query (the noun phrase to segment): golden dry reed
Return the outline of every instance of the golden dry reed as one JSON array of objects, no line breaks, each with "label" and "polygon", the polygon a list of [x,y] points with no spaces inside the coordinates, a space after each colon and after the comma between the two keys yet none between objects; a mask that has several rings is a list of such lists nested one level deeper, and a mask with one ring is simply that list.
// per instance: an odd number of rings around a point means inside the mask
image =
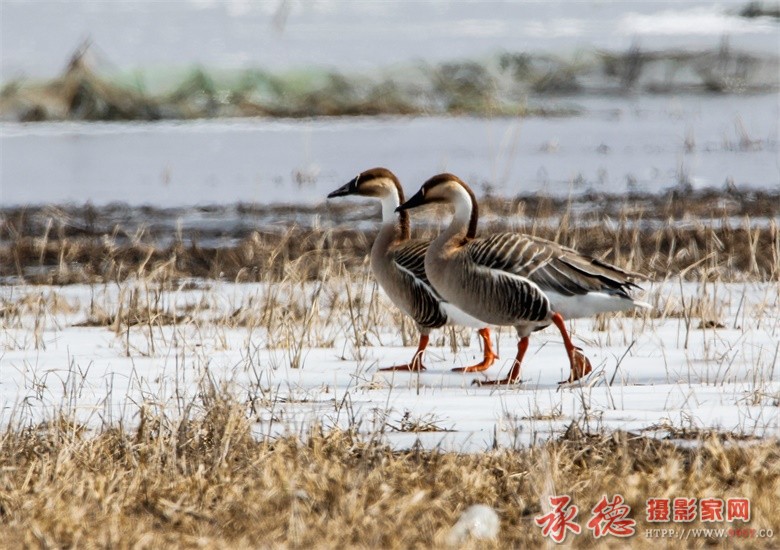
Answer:
[{"label": "golden dry reed", "polygon": [[[373,206],[328,204],[316,207],[238,205],[207,208],[207,215],[245,220],[238,227],[196,228],[184,231],[175,220],[185,218],[192,212],[132,208],[115,205],[97,209],[91,206],[0,209],[0,278],[33,284],[55,284],[112,282],[139,275],[165,281],[188,277],[210,278],[241,282],[276,281],[284,279],[292,267],[309,280],[321,279],[337,266],[352,270],[363,265],[376,231],[379,213]],[[657,279],[683,274],[688,280],[763,281],[780,279],[780,231],[776,220],[780,212],[780,194],[768,192],[709,192],[687,193],[672,191],[662,195],[583,197],[573,200],[532,197],[506,199],[484,196],[480,205],[482,217],[479,232],[520,231],[544,237]],[[415,234],[431,238],[438,230],[429,223],[435,216],[413,220]],[[275,224],[274,219],[299,219],[302,224]]]},{"label": "golden dry reed", "polygon": [[[579,507],[583,534],[566,538],[577,547],[594,547],[594,538],[584,526],[591,509],[602,496],[622,495],[637,521],[636,533],[630,540],[632,546],[649,547],[660,543],[645,532],[661,525],[646,523],[645,502],[649,497],[749,497],[752,506],[749,527],[780,531],[780,516],[775,512],[780,494],[780,444],[777,440],[739,442],[714,435],[699,434],[695,445],[684,447],[623,432],[588,437],[573,427],[561,439],[523,450],[498,450],[475,454],[422,450],[393,451],[375,439],[350,430],[324,432],[315,428],[307,436],[260,440],[253,436],[245,407],[228,396],[206,391],[197,412],[176,420],[143,407],[138,425],[131,429],[109,428],[96,435],[65,419],[6,432],[0,440],[0,546],[8,548],[155,548],[168,547],[413,548],[446,547],[450,529],[465,509],[474,503],[492,506],[500,516],[500,531],[495,541],[464,541],[463,548],[537,547],[545,540],[532,519],[548,511],[543,505],[552,494],[568,494]],[[702,547],[726,539],[691,538],[687,546]],[[772,547],[776,539],[749,539],[751,547]],[[701,524],[697,521],[684,527],[739,527],[744,524]],[[627,542],[607,536],[599,541],[619,548]]]}]

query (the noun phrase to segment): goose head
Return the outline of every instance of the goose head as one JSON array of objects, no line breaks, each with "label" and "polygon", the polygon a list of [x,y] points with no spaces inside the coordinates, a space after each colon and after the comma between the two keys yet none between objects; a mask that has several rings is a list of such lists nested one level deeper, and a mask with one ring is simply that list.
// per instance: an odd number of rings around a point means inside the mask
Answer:
[{"label": "goose head", "polygon": [[348,196],[358,196],[382,199],[389,197],[396,199],[398,205],[404,201],[404,195],[403,190],[398,179],[391,171],[384,168],[379,167],[363,171],[354,178],[339,188],[329,194],[327,198],[332,198]]},{"label": "goose head", "polygon": [[418,192],[395,210],[401,212],[414,208],[432,204],[448,204],[454,206],[454,215],[451,226],[454,233],[465,232],[465,238],[474,238],[478,220],[478,206],[476,198],[470,187],[458,177],[449,173],[444,173],[435,176],[426,181]]},{"label": "goose head", "polygon": [[400,223],[401,240],[409,238],[410,230],[409,213],[402,212],[396,216],[396,209],[405,199],[403,189],[398,179],[391,171],[380,167],[376,167],[363,172],[339,188],[329,194],[328,199],[347,196],[359,196],[379,199],[382,205],[382,219],[384,224],[389,226],[395,224],[397,219]]},{"label": "goose head", "polygon": [[463,205],[469,209],[476,208],[477,203],[473,192],[468,185],[455,175],[448,173],[444,173],[434,176],[426,181],[417,193],[398,207],[397,212],[427,205],[443,203],[455,205],[456,211]]}]

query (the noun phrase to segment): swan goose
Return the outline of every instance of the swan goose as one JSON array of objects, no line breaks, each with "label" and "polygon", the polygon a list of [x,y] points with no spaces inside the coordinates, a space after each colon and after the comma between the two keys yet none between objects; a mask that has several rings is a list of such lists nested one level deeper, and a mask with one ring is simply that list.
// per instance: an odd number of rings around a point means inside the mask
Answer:
[{"label": "swan goose", "polygon": [[410,221],[408,211],[396,213],[396,209],[404,200],[404,192],[397,177],[390,171],[384,168],[374,168],[363,172],[338,189],[329,194],[328,198],[359,196],[379,199],[382,206],[382,226],[372,246],[370,260],[372,270],[378,283],[395,305],[414,320],[420,332],[419,344],[412,361],[407,364],[384,368],[379,370],[421,371],[425,369],[422,356],[428,344],[430,330],[452,323],[479,328],[478,332],[483,342],[483,360],[475,365],[453,369],[459,372],[478,372],[488,369],[497,357],[492,348],[489,328],[482,322],[453,307],[446,307],[441,298],[433,289],[425,273],[424,260],[430,241],[410,239]]},{"label": "swan goose", "polygon": [[569,359],[571,372],[569,378],[561,383],[574,382],[592,371],[591,364],[580,348],[574,346],[565,327],[564,318],[587,317],[601,312],[622,311],[650,305],[634,300],[628,292],[636,287],[632,280],[639,276],[544,239],[517,233],[501,233],[477,239],[478,205],[473,190],[455,175],[445,173],[430,178],[415,195],[396,210],[402,212],[431,203],[445,203],[454,207],[454,215],[448,228],[432,241],[425,256],[425,271],[435,290],[450,304],[487,324],[515,327],[519,340],[516,358],[507,377],[499,380],[474,381],[481,384],[509,384],[520,382],[521,363],[528,346],[530,333],[554,324],[561,333]]}]

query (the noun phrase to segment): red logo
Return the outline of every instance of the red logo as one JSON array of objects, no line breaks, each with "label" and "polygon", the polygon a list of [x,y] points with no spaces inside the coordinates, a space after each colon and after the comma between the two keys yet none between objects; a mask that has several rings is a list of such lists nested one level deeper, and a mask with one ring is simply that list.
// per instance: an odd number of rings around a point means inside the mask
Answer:
[{"label": "red logo", "polygon": [[696,502],[697,498],[675,498],[673,501],[673,522],[691,522],[695,520],[697,515]]},{"label": "red logo", "polygon": [[[648,522],[663,522],[686,523],[693,522],[698,518],[702,523],[750,521],[750,500],[746,498],[733,498],[725,499],[709,497],[699,499],[690,497],[658,498],[646,499],[646,517]],[[595,539],[610,535],[617,537],[630,537],[636,534],[637,522],[630,517],[631,509],[621,494],[617,494],[610,499],[604,494],[591,511],[591,515],[586,525]],[[536,525],[542,528],[542,534],[558,543],[563,543],[569,531],[575,535],[579,535],[583,528],[575,521],[579,510],[569,495],[549,496],[550,512],[533,518]],[[647,532],[657,531],[670,534],[682,532],[674,529],[651,529]],[[688,529],[688,531],[711,531],[711,529]],[[751,532],[756,530],[729,530]],[[711,536],[705,533],[705,537]]]},{"label": "red logo", "polygon": [[575,505],[569,506],[571,499],[567,494],[562,496],[549,496],[549,502],[553,510],[546,515],[534,517],[534,521],[538,526],[543,527],[542,532],[543,536],[548,536],[555,542],[560,543],[564,541],[568,530],[575,534],[581,533],[581,527],[573,520],[578,513],[578,507]]},{"label": "red logo", "polygon": [[670,499],[660,498],[651,498],[646,501],[646,506],[647,522],[667,522],[671,520],[670,503]]},{"label": "red logo", "polygon": [[724,503],[722,499],[714,498],[704,498],[700,500],[699,505],[700,520],[703,522],[721,522],[725,519],[723,515],[724,509]]},{"label": "red logo", "polygon": [[587,526],[593,533],[594,538],[599,538],[608,534],[620,537],[625,537],[632,536],[635,532],[636,521],[627,517],[631,510],[630,506],[624,504],[624,498],[620,495],[615,495],[612,501],[608,501],[605,494],[592,510],[592,518],[588,521]]},{"label": "red logo", "polygon": [[727,513],[726,517],[727,521],[731,521],[740,520],[747,523],[750,519],[750,501],[745,498],[731,498],[727,500]]}]

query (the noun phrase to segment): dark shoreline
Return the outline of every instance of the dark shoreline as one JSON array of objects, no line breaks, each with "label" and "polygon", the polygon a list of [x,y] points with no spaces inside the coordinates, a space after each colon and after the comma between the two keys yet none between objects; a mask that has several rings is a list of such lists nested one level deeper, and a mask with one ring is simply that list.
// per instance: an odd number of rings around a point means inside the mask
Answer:
[{"label": "dark shoreline", "polygon": [[[100,207],[91,205],[31,206],[0,209],[0,278],[3,283],[63,284],[106,281],[151,274],[162,279],[196,277],[246,281],[270,281],[284,278],[289,262],[295,262],[305,278],[316,279],[336,266],[361,268],[374,237],[380,215],[378,205],[352,202],[324,203],[314,206],[240,204],[183,208],[132,207],[121,203]],[[503,198],[487,196],[480,199],[480,232],[521,231],[551,239],[660,279],[680,272],[693,279],[703,276],[727,279],[773,280],[780,277],[780,192],[735,189],[695,191],[680,189],[657,195],[583,195],[566,199],[538,196]],[[439,217],[433,215],[414,219],[414,234],[429,237],[437,232]]]}]

